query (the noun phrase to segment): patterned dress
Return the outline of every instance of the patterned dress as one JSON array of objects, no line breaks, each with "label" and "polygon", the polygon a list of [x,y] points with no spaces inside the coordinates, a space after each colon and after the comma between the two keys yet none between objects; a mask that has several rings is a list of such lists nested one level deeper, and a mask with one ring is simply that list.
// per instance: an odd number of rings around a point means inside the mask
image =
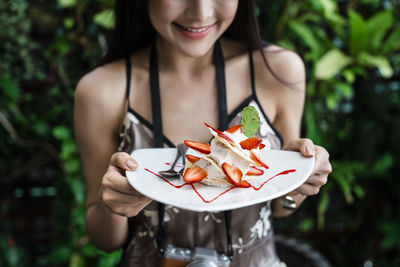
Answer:
[{"label": "patterned dress", "polygon": [[[232,240],[234,252],[234,258],[231,266],[251,267],[262,266],[286,266],[278,258],[275,250],[271,220],[271,202],[266,202],[243,208],[232,210]],[[224,212],[193,212],[166,205],[164,218],[166,235],[166,244],[171,244],[178,247],[191,248],[197,246],[215,249],[219,253],[226,253],[227,248]],[[132,266],[151,267],[158,266],[160,262],[159,253],[155,239],[158,226],[158,215],[157,204],[154,200],[136,216],[129,219],[130,236],[124,250],[121,266]],[[136,149],[153,147],[153,138],[152,125],[133,110],[129,108],[124,120],[123,129],[121,133],[119,151],[130,153]],[[257,108],[261,117],[260,127],[256,136],[261,139],[268,149],[281,149],[282,140],[279,134],[270,122],[261,108],[253,90],[253,94],[229,116],[229,126],[240,124],[242,108],[250,104]],[[174,145],[166,139],[165,148]]]}]

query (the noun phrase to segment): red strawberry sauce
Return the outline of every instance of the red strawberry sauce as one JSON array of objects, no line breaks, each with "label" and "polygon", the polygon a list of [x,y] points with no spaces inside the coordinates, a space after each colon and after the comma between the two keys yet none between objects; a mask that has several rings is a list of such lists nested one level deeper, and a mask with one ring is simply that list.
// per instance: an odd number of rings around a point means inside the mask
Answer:
[{"label": "red strawberry sauce", "polygon": [[[241,188],[238,186],[233,186],[226,190],[221,193],[215,197],[209,200],[207,200],[198,192],[193,183],[184,183],[180,185],[175,185],[166,179],[152,171],[146,168],[145,169],[145,170],[162,179],[167,183],[172,186],[178,189],[182,188],[183,186],[190,185],[194,191],[200,198],[203,202],[208,203],[210,203],[214,201],[226,193],[236,188]],[[256,191],[260,190],[267,182],[278,176],[282,175],[286,175],[296,171],[295,169],[289,169],[291,170],[286,170],[279,173],[269,178],[258,187],[256,187],[252,185],[251,188],[252,188]],[[242,188],[240,189],[244,189],[246,188]]]}]

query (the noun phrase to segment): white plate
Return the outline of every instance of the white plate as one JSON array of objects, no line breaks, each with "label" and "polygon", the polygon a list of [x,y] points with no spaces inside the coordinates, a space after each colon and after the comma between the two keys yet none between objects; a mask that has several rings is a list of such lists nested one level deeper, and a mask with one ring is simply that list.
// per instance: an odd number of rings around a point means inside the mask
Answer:
[{"label": "white plate", "polygon": [[[183,209],[195,211],[221,211],[239,208],[271,200],[291,192],[305,182],[310,175],[314,165],[314,157],[305,157],[297,152],[274,150],[261,150],[259,156],[270,168],[264,170],[263,176],[256,176],[248,182],[253,186],[249,188],[229,187],[217,187],[207,186],[200,183],[196,183],[192,185],[186,184],[183,180],[179,179],[166,180],[158,175],[159,171],[169,169],[176,155],[176,148],[151,148],[149,149],[141,149],[133,151],[131,155],[138,162],[139,166],[135,171],[127,171],[126,176],[130,184],[140,193],[162,203],[175,206]],[[175,168],[177,171],[181,169],[182,164],[179,160]],[[187,154],[197,155],[196,151],[188,149]]]}]

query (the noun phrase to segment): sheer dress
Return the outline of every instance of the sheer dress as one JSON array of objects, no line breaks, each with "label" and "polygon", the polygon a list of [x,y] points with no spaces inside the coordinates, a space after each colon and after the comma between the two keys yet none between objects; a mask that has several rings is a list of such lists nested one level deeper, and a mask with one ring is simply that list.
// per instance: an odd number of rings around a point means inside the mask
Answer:
[{"label": "sheer dress", "polygon": [[[231,266],[243,266],[247,267],[266,266],[282,266],[275,250],[271,220],[271,201],[247,207],[233,210],[231,214],[232,242],[234,256]],[[193,212],[166,205],[163,218],[165,225],[166,238],[165,243],[184,248],[192,248],[197,246],[215,249],[219,253],[227,253],[227,242],[224,212]],[[120,266],[133,266],[150,267],[159,266],[160,258],[156,240],[159,222],[159,215],[157,202],[153,201],[136,216],[129,219],[129,237],[125,246]],[[128,103],[128,110],[124,119],[118,150],[130,153],[136,149],[154,147],[154,126],[131,108]],[[252,105],[260,112],[260,126],[256,136],[261,139],[268,149],[282,149],[282,139],[279,133],[271,123],[260,105],[255,92],[254,73],[251,53],[249,52],[251,85],[252,94],[227,117],[228,127],[241,123],[241,110],[248,105]],[[127,80],[127,96],[129,100],[131,67],[129,56],[126,60]],[[174,147],[173,143],[163,135],[163,147]]]}]

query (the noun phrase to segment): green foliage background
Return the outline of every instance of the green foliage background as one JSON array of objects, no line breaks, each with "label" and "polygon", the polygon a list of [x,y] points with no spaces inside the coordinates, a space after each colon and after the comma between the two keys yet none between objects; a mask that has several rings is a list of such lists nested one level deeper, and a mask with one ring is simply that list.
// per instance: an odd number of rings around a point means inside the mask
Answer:
[{"label": "green foliage background", "polygon": [[[295,51],[303,57],[307,68],[307,99],[304,118],[303,135],[326,147],[330,153],[334,170],[329,181],[318,196],[309,198],[299,212],[288,218],[275,221],[276,232],[302,239],[324,254],[334,266],[359,266],[369,261],[378,266],[400,266],[400,208],[398,204],[400,189],[399,169],[400,157],[400,82],[400,6],[398,1],[354,0],[305,0],[261,1],[257,4],[263,38]],[[84,180],[72,130],[73,90],[80,77],[96,66],[107,44],[105,36],[113,26],[112,0],[61,0],[55,1],[33,0],[0,0],[0,201],[0,266],[112,266],[118,262],[121,252],[106,254],[99,251],[91,244],[84,227]]]}]

